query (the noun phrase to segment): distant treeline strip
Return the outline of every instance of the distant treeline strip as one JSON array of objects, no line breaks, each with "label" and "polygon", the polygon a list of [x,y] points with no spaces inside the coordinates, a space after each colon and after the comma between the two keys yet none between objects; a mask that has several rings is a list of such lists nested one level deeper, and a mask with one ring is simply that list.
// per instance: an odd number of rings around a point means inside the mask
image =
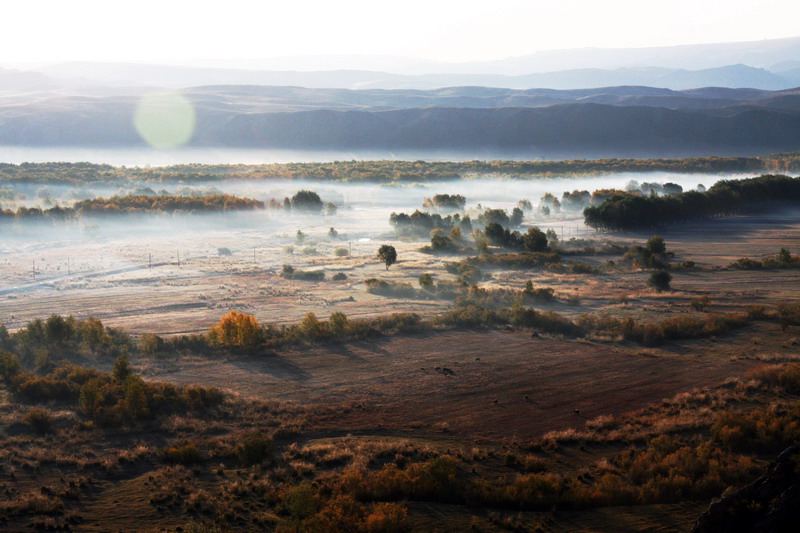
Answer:
[{"label": "distant treeline strip", "polygon": [[763,175],[755,178],[738,180],[724,180],[716,183],[706,192],[691,191],[671,196],[646,196],[630,194],[620,194],[612,196],[599,205],[587,207],[584,211],[585,222],[590,227],[615,230],[627,230],[658,227],[670,223],[735,214],[770,204],[800,204],[800,179],[782,175]]},{"label": "distant treeline strip", "polygon": [[41,218],[62,219],[73,218],[79,215],[134,214],[140,213],[211,212],[264,209],[265,205],[263,201],[222,194],[201,196],[184,196],[164,195],[160,196],[142,195],[115,196],[108,198],[96,198],[79,201],[72,207],[63,207],[57,206],[47,209],[31,207],[19,207],[16,211],[8,210],[0,210],[0,220],[14,218]]},{"label": "distant treeline strip", "polygon": [[231,179],[241,180],[282,179],[313,179],[352,182],[409,182],[458,179],[481,175],[492,175],[521,178],[595,174],[600,173],[657,171],[698,173],[729,172],[788,172],[800,170],[800,151],[759,157],[707,157],[676,159],[614,159],[547,161],[477,161],[449,162],[401,161],[338,161],[323,163],[291,163],[252,165],[212,165],[190,164],[151,168],[119,167],[103,164],[81,163],[46,163],[0,164],[0,182],[57,183],[81,184],[123,182],[133,179],[155,182],[182,180],[186,182],[204,182]]}]

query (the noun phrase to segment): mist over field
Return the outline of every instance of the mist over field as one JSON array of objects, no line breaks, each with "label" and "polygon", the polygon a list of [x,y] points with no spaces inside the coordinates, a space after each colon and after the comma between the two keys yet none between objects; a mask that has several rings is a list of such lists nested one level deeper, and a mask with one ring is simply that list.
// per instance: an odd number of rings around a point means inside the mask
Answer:
[{"label": "mist over field", "polygon": [[461,0],[226,2],[72,0],[70,2],[3,2],[0,67],[0,530],[90,533],[406,533],[611,532],[772,533],[797,531],[800,521],[800,53],[798,0],[699,0],[649,3],[638,0],[465,2]]}]

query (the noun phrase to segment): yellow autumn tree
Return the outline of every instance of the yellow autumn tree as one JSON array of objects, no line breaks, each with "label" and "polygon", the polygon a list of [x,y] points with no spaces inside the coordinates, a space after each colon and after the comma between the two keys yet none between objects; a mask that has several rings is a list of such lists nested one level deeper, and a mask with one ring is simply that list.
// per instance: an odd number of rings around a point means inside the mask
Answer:
[{"label": "yellow autumn tree", "polygon": [[260,343],[262,335],[260,326],[254,316],[246,314],[234,310],[222,317],[219,323],[211,328],[208,334],[209,339],[211,343],[220,346],[232,348],[251,348],[256,346]]}]

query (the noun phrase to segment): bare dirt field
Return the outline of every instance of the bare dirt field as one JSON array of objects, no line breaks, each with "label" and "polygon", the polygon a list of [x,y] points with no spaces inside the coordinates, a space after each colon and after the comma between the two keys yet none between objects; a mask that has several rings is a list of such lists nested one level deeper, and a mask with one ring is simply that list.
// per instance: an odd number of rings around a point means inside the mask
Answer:
[{"label": "bare dirt field", "polygon": [[260,359],[245,359],[205,363],[174,372],[153,370],[149,378],[183,384],[200,383],[217,386],[247,397],[295,402],[303,405],[340,404],[347,408],[329,427],[320,428],[335,435],[351,432],[404,435],[434,435],[446,439],[449,432],[467,438],[533,439],[553,430],[583,426],[586,420],[605,414],[620,415],[682,392],[723,381],[758,363],[751,355],[788,351],[800,354],[800,348],[789,345],[776,323],[750,328],[718,340],[699,340],[655,348],[545,338],[531,339],[530,334],[501,331],[466,332],[454,331],[335,347],[283,352]]}]

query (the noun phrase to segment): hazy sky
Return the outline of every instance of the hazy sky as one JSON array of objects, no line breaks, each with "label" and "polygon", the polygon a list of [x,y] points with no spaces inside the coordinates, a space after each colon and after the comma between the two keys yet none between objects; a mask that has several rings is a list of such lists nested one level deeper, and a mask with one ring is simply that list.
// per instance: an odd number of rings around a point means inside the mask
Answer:
[{"label": "hazy sky", "polygon": [[330,54],[377,54],[407,56],[442,61],[462,61],[492,59],[529,54],[538,50],[589,47],[635,47],[767,39],[800,35],[800,0],[669,0],[657,3],[644,0],[406,0],[398,3],[375,0],[267,0],[253,1],[231,0],[211,2],[172,0],[6,0],[0,6],[4,22],[0,38],[0,64],[19,64],[74,60],[98,60],[155,61],[269,57]]}]

